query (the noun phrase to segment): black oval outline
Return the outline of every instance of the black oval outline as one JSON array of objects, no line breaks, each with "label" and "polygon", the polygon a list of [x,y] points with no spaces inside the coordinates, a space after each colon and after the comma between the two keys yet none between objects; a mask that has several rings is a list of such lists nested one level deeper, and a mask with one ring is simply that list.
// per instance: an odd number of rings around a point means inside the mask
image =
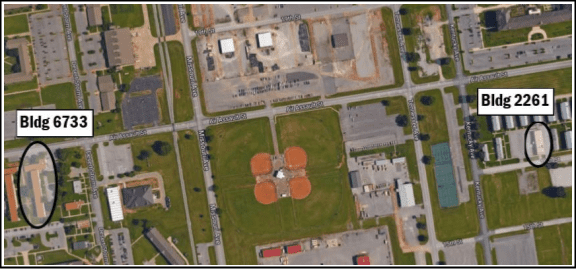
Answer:
[{"label": "black oval outline", "polygon": [[[58,194],[58,175],[57,168],[53,154],[49,148],[44,142],[40,141],[34,141],[29,144],[25,150],[21,158],[18,171],[18,175],[17,188],[18,188],[17,195],[20,210],[24,219],[32,228],[36,229],[40,229],[47,225],[50,221],[55,211]],[[27,217],[22,206],[20,191],[20,183],[21,179],[20,174],[22,168],[23,160],[26,155],[28,150],[35,144],[41,144],[48,152],[52,160],[53,165],[54,169],[55,179],[55,195],[53,204],[51,212],[48,218],[42,225],[38,226],[32,224]]]},{"label": "black oval outline", "polygon": [[[545,166],[548,162],[552,156],[553,148],[554,148],[553,143],[552,133],[551,130],[546,123],[542,122],[532,122],[528,127],[525,132],[524,139],[524,150],[525,156],[528,162],[534,167],[539,168]],[[539,123],[545,126],[548,132],[549,136],[550,144],[550,148],[547,159],[541,164],[539,165],[534,164],[529,157],[527,151],[527,138],[528,132],[531,128],[531,127],[536,124]]]}]

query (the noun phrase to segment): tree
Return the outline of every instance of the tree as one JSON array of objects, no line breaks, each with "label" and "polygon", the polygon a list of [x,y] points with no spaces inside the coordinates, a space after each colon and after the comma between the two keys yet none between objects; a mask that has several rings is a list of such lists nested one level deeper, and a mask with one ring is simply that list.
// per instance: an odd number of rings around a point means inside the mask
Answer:
[{"label": "tree", "polygon": [[410,35],[412,34],[412,30],[409,28],[402,28],[402,34],[405,35]]},{"label": "tree", "polygon": [[214,183],[211,187],[211,189],[214,193],[215,192],[219,190],[219,186],[218,186],[215,184]]},{"label": "tree", "polygon": [[431,164],[432,160],[433,159],[429,156],[426,155],[422,157],[422,162],[427,165]]},{"label": "tree", "polygon": [[430,135],[428,134],[423,134],[421,133],[418,135],[420,140],[423,141],[428,141],[430,139]]},{"label": "tree", "polygon": [[399,14],[401,15],[405,15],[409,12],[404,8],[400,8],[399,10]]},{"label": "tree", "polygon": [[81,167],[81,164],[79,162],[73,161],[71,164],[72,167],[79,168]]},{"label": "tree", "polygon": [[471,103],[475,101],[476,100],[476,96],[474,95],[467,95],[466,97],[466,101],[467,103]]},{"label": "tree", "polygon": [[418,114],[417,117],[417,121],[421,121],[425,119],[425,116],[423,115]]},{"label": "tree", "polygon": [[555,169],[559,167],[559,164],[556,162],[550,162],[546,164],[546,168],[549,169]]},{"label": "tree", "polygon": [[185,139],[189,139],[187,140],[191,139],[192,135],[191,137],[191,134],[187,133],[184,135]]},{"label": "tree", "polygon": [[60,174],[65,175],[69,175],[71,171],[70,165],[69,165],[66,163],[59,163],[58,168],[60,172]]},{"label": "tree", "polygon": [[415,52],[406,52],[405,55],[405,60],[408,62],[416,63],[416,62],[420,61],[420,54]]},{"label": "tree", "polygon": [[477,151],[476,154],[475,153],[477,159],[483,160],[485,159],[485,155],[484,151]]},{"label": "tree", "polygon": [[408,117],[405,115],[400,114],[400,115],[397,116],[395,120],[396,124],[401,127],[404,127],[408,125]]},{"label": "tree", "polygon": [[543,189],[542,192],[545,195],[551,198],[562,198],[566,197],[566,193],[564,187],[558,187],[550,186],[548,187]]},{"label": "tree", "polygon": [[68,159],[68,158],[70,154],[67,150],[63,149],[57,149],[55,152],[56,158],[60,160],[64,160]]},{"label": "tree", "polygon": [[152,144],[152,148],[158,155],[163,156],[167,155],[171,152],[172,148],[172,147],[168,142],[162,141],[155,141],[153,145]]},{"label": "tree", "polygon": [[418,235],[418,241],[423,242],[424,242],[428,240],[428,237],[424,235]]},{"label": "tree", "polygon": [[426,227],[426,223],[420,222],[419,221],[416,225],[417,228],[423,230],[425,230],[427,226]]},{"label": "tree", "polygon": [[476,140],[480,139],[481,138],[481,134],[478,132],[472,132],[471,134],[473,139]]},{"label": "tree", "polygon": [[133,171],[141,171],[142,169],[142,167],[138,165],[134,165],[133,169],[135,170]]},{"label": "tree", "polygon": [[195,187],[192,189],[196,192],[201,192],[201,189],[197,187]]},{"label": "tree", "polygon": [[428,106],[432,105],[434,102],[434,98],[430,96],[423,96],[420,98],[420,102],[425,105]]},{"label": "tree", "polygon": [[382,100],[381,103],[383,106],[389,106],[389,101],[387,100]]},{"label": "tree", "polygon": [[215,212],[219,217],[221,215],[222,211],[220,208],[216,208],[215,211]]},{"label": "tree", "polygon": [[137,158],[140,160],[146,160],[148,159],[150,155],[149,151],[145,150],[141,150],[141,151]]}]

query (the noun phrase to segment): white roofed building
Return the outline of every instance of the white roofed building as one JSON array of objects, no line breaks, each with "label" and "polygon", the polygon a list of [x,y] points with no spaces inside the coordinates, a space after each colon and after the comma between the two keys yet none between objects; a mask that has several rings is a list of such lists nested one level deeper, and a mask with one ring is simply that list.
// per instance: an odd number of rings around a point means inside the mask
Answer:
[{"label": "white roofed building", "polygon": [[514,117],[512,116],[505,116],[505,120],[506,126],[507,129],[511,129],[515,128]]},{"label": "white roofed building", "polygon": [[112,221],[120,221],[124,219],[123,214],[122,206],[119,191],[119,187],[111,187],[106,189],[107,193],[108,200],[111,218],[112,218]]},{"label": "white roofed building", "polygon": [[527,116],[519,116],[519,118],[520,126],[524,127],[528,126],[530,122],[529,121],[529,117]]},{"label": "white roofed building", "polygon": [[82,192],[82,184],[80,180],[77,180],[73,181],[73,189],[75,194],[81,194]]},{"label": "white roofed building", "polygon": [[544,122],[544,116],[533,116],[534,123],[535,122]]},{"label": "white roofed building", "polygon": [[258,46],[260,48],[270,47],[273,46],[272,36],[270,32],[265,32],[267,33],[263,33],[257,34],[257,38]]},{"label": "white roofed building", "polygon": [[572,132],[571,130],[569,131],[564,132],[564,137],[566,149],[572,149]]},{"label": "white roofed building", "polygon": [[497,160],[501,160],[505,158],[503,151],[503,146],[502,139],[501,137],[497,137],[495,140],[495,144],[496,156]]},{"label": "white roofed building", "polygon": [[497,131],[501,130],[501,125],[500,116],[491,116],[492,128],[493,131]]},{"label": "white roofed building", "polygon": [[232,38],[226,38],[228,39],[223,39],[219,40],[219,49],[221,54],[223,54],[230,53],[235,51],[234,44],[234,42]]},{"label": "white roofed building", "polygon": [[560,104],[560,111],[561,117],[563,120],[567,120],[571,119],[570,105],[571,104],[567,101]]},{"label": "white roofed building", "polygon": [[415,200],[413,188],[412,184],[408,182],[401,184],[400,183],[402,182],[398,181],[398,187],[397,191],[399,195],[400,199],[400,207],[404,208],[407,207],[415,206],[416,205]]}]

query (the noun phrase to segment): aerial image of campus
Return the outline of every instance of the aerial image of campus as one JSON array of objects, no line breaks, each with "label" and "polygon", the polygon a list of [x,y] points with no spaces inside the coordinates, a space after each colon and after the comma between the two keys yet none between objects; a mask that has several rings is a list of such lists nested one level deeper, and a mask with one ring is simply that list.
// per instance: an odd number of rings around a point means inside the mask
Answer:
[{"label": "aerial image of campus", "polygon": [[574,265],[573,128],[573,2],[408,2],[220,2],[123,2],[87,2],[31,2],[2,2],[3,59],[2,178],[2,266],[120,266],[124,265],[181,266],[392,266],[548,266]]}]

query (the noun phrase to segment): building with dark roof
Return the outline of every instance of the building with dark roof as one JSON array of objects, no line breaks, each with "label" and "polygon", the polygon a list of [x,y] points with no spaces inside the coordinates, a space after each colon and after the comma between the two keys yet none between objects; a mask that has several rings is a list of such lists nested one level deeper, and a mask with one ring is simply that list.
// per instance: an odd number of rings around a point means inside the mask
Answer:
[{"label": "building with dark roof", "polygon": [[21,71],[4,75],[4,83],[9,84],[21,82],[26,81],[33,79],[33,74],[30,59],[30,55],[28,49],[28,42],[26,38],[17,38],[6,41],[5,46],[6,51],[9,51],[5,54],[11,54],[10,50],[11,51],[18,55],[13,55],[18,58],[17,62],[19,65]]},{"label": "building with dark roof", "polygon": [[185,265],[186,263],[185,261],[178,253],[170,244],[160,233],[156,228],[152,228],[146,232],[145,235],[169,264],[174,265]]},{"label": "building with dark roof", "polygon": [[498,31],[519,29],[524,28],[555,23],[566,21],[572,19],[572,9],[571,5],[558,5],[561,7],[555,7],[553,11],[547,12],[541,12],[537,14],[526,15],[515,17],[510,17],[511,10],[508,8],[485,12],[485,24],[487,29],[491,29],[491,31]]},{"label": "building with dark roof", "polygon": [[112,110],[116,108],[116,100],[114,92],[116,89],[116,85],[113,81],[111,75],[101,76],[97,78],[97,82],[100,93],[100,97],[102,106],[102,111],[108,111]]},{"label": "building with dark roof", "polygon": [[87,241],[81,241],[77,242],[74,242],[72,245],[72,249],[75,250],[79,250],[86,249],[91,247],[91,243]]},{"label": "building with dark roof", "polygon": [[118,66],[130,65],[134,64],[135,60],[132,47],[131,33],[129,28],[120,28],[122,29],[111,30],[104,32],[104,36],[106,48],[106,54],[109,67]]},{"label": "building with dark roof", "polygon": [[359,171],[351,171],[353,172],[349,172],[349,176],[350,184],[351,188],[357,188],[361,187],[361,182],[360,175]]},{"label": "building with dark roof", "polygon": [[332,46],[335,48],[343,47],[348,46],[348,37],[346,33],[339,33],[341,34],[336,34],[331,36]]},{"label": "building with dark roof", "polygon": [[123,188],[122,191],[123,203],[126,208],[132,209],[147,206],[153,204],[153,197],[150,185],[143,185],[145,186],[140,186],[129,188]]},{"label": "building with dark roof", "polygon": [[86,7],[87,19],[89,26],[98,26],[103,24],[101,9],[100,5],[98,4],[87,4]]}]

